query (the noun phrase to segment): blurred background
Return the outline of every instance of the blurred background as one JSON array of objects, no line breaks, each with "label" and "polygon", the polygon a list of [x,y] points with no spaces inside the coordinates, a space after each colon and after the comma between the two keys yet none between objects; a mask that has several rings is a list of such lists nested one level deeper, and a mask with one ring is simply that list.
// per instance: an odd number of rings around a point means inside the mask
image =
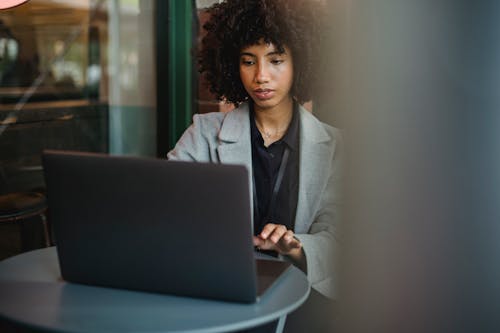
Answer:
[{"label": "blurred background", "polygon": [[348,158],[345,177],[346,206],[341,227],[342,251],[339,257],[339,291],[336,332],[500,332],[500,326],[500,139],[500,5],[498,1],[425,0],[411,1],[381,0],[375,1],[333,0],[329,2],[332,16],[331,23],[329,58],[331,62],[324,83],[332,92],[322,95],[331,112],[324,115],[344,130]]}]

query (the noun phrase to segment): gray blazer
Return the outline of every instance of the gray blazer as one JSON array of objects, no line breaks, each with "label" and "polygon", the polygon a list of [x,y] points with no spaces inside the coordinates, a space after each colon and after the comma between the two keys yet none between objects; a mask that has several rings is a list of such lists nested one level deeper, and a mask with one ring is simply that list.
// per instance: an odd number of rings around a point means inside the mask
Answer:
[{"label": "gray blazer", "polygon": [[[294,231],[297,237],[302,243],[307,262],[307,276],[313,287],[326,296],[334,297],[333,282],[333,265],[338,239],[336,232],[341,201],[340,193],[342,142],[340,131],[321,122],[305,109],[300,106],[299,190]],[[246,165],[249,171],[250,192],[252,189],[252,161],[249,114],[248,104],[244,103],[239,107],[227,113],[220,112],[205,114],[198,114],[193,117],[193,123],[184,133],[174,148],[167,156],[169,160],[209,162]]]}]

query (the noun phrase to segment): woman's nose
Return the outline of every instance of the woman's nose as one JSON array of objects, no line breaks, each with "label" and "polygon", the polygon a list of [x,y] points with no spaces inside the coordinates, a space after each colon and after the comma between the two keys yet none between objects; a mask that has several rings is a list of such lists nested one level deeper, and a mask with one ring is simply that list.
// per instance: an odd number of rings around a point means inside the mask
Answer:
[{"label": "woman's nose", "polygon": [[269,74],[267,66],[264,64],[258,64],[257,68],[257,72],[255,77],[255,81],[258,83],[265,83],[269,81]]}]

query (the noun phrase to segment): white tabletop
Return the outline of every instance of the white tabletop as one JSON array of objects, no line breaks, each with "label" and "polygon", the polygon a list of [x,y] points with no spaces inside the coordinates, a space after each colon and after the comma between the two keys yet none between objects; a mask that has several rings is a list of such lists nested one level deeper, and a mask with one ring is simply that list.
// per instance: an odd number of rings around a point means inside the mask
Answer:
[{"label": "white tabletop", "polygon": [[307,298],[310,288],[305,275],[295,267],[290,268],[255,304],[245,304],[165,295],[82,285],[64,282],[61,278],[56,251],[53,247],[22,254],[0,262],[0,317],[25,327],[43,329],[59,332],[216,332],[227,332],[257,326],[281,318],[301,305]]}]

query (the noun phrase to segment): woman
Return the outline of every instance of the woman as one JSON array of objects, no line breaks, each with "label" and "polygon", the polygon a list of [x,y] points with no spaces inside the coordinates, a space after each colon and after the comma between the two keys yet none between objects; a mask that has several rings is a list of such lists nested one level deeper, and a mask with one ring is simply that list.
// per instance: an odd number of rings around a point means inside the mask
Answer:
[{"label": "woman", "polygon": [[241,164],[248,166],[252,186],[254,218],[254,245],[260,249],[274,251],[291,261],[306,273],[314,289],[327,296],[332,296],[332,266],[336,237],[337,211],[340,200],[337,189],[340,178],[341,137],[338,130],[322,123],[300,105],[311,99],[319,62],[319,21],[320,3],[309,0],[265,0],[245,1],[229,0],[209,8],[211,18],[204,26],[207,33],[203,40],[199,58],[200,72],[204,74],[211,90],[218,99],[234,104],[236,108],[229,112],[194,115],[193,122],[167,157],[172,160]]}]

